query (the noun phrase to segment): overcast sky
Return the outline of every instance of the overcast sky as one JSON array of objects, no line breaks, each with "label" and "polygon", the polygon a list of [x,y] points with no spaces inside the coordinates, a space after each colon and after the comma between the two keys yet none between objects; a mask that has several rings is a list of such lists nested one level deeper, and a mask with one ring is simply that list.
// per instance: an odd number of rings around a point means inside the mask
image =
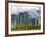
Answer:
[{"label": "overcast sky", "polygon": [[30,7],[18,6],[11,6],[11,14],[16,14],[16,16],[19,12],[30,11],[33,9],[39,10],[39,7]]}]

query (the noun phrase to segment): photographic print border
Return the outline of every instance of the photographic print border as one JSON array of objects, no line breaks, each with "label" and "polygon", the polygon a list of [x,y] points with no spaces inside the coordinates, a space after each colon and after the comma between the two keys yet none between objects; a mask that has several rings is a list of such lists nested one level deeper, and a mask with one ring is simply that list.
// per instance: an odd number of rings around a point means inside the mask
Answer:
[{"label": "photographic print border", "polygon": [[[8,37],[6,36],[17,36],[28,35],[36,35],[41,34],[45,34],[45,3],[41,2],[30,2],[20,1],[8,1],[6,0],[5,3],[5,36]],[[21,3],[32,4],[42,4],[43,6],[43,32],[39,33],[32,33],[20,34],[11,34],[9,35],[8,32],[8,4],[9,2],[12,3]]]}]

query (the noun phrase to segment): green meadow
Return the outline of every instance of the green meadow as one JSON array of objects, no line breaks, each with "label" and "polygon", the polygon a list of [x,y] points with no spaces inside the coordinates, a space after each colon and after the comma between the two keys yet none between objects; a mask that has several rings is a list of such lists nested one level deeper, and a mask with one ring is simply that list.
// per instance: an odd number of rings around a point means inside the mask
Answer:
[{"label": "green meadow", "polygon": [[14,27],[16,28],[11,28],[11,31],[19,31],[30,30],[37,30],[41,29],[41,26],[39,25],[35,26],[37,25],[34,25],[30,26],[32,25],[29,26],[28,24],[24,24],[18,25],[18,24]]}]

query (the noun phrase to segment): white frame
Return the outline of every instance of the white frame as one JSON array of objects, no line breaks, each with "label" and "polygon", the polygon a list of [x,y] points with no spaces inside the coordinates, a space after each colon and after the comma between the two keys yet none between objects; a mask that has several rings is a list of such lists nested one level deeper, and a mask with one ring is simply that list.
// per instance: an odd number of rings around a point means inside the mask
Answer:
[{"label": "white frame", "polygon": [[[43,10],[42,12],[43,8],[43,5],[41,4],[36,5],[38,4],[27,4],[15,3],[8,3],[8,13],[9,11],[8,18],[8,34],[21,34],[32,33],[37,33],[41,32],[39,33],[43,32]],[[11,31],[11,17],[10,6],[13,5],[24,5],[28,6],[26,5],[31,6],[40,6],[41,8],[41,30],[33,30],[21,31]]]}]

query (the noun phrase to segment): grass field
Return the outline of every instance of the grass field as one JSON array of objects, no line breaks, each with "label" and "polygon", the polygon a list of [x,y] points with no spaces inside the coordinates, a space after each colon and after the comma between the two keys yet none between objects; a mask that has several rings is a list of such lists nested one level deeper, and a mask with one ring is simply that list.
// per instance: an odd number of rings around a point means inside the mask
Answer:
[{"label": "grass field", "polygon": [[36,25],[33,26],[29,25],[31,26],[27,25],[18,25],[16,26],[14,27],[16,28],[11,28],[11,31],[18,31],[29,30],[37,30],[41,29],[41,26],[40,25],[34,26]]}]

